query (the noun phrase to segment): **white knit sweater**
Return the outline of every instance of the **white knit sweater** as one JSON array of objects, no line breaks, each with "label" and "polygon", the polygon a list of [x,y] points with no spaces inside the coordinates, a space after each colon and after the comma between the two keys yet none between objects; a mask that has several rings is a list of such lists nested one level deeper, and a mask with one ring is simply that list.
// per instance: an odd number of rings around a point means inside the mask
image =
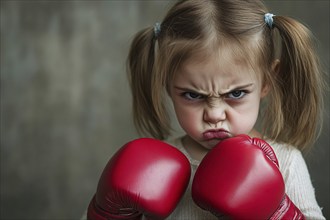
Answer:
[{"label": "white knit sweater", "polygon": [[[318,205],[315,196],[314,188],[313,188],[308,170],[304,159],[301,153],[298,149],[286,145],[268,141],[274,150],[279,162],[279,166],[285,182],[286,193],[293,202],[300,210],[304,215],[306,219],[317,220],[321,220],[325,219],[322,214],[321,209]],[[180,219],[199,220],[203,219],[205,220],[218,219],[208,212],[201,209],[193,202],[191,195],[191,186],[193,177],[200,162],[191,158],[191,157],[185,149],[180,138],[177,138],[167,142],[170,144],[178,148],[189,159],[192,170],[191,180],[184,196],[179,204],[172,214],[166,219],[176,220]]]}]

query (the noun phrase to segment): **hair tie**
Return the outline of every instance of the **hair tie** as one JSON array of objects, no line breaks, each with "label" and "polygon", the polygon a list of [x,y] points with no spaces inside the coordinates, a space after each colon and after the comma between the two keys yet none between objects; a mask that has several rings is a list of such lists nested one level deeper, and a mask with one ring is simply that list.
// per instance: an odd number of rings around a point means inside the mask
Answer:
[{"label": "hair tie", "polygon": [[275,16],[275,15],[270,13],[266,13],[264,16],[264,20],[265,22],[268,26],[268,27],[272,29],[273,27],[273,16]]},{"label": "hair tie", "polygon": [[154,36],[157,38],[159,36],[161,29],[161,24],[157,22],[156,24],[155,22],[154,29]]}]

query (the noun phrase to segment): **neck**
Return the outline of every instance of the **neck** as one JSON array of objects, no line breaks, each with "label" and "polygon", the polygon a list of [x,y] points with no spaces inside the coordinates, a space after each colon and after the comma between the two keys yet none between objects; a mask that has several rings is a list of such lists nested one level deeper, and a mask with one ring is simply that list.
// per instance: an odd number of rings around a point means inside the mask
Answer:
[{"label": "neck", "polygon": [[204,147],[190,137],[191,136],[185,135],[187,136],[184,136],[182,141],[183,143],[183,145],[186,151],[188,152],[192,159],[196,160],[201,161],[208,152],[209,150]]}]

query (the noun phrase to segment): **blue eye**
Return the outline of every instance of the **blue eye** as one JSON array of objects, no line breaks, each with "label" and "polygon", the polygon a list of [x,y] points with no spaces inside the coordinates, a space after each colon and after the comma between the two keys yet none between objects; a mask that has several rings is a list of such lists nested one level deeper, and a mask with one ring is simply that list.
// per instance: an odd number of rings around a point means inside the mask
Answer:
[{"label": "blue eye", "polygon": [[197,93],[191,92],[185,92],[182,94],[186,99],[190,100],[194,100],[203,99],[204,97],[204,96]]},{"label": "blue eye", "polygon": [[228,94],[228,98],[235,99],[239,99],[246,95],[246,92],[241,90],[237,90],[233,91],[229,93]]}]

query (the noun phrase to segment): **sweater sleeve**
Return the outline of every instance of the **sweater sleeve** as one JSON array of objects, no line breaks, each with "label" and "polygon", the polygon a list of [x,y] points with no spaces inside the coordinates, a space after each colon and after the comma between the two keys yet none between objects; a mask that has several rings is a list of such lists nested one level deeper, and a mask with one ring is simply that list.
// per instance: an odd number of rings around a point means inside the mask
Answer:
[{"label": "sweater sleeve", "polygon": [[316,200],[315,193],[306,163],[301,153],[298,149],[282,145],[274,148],[278,158],[281,172],[285,181],[286,193],[294,204],[297,206],[304,215],[306,219],[319,220],[325,219],[319,206]]}]

